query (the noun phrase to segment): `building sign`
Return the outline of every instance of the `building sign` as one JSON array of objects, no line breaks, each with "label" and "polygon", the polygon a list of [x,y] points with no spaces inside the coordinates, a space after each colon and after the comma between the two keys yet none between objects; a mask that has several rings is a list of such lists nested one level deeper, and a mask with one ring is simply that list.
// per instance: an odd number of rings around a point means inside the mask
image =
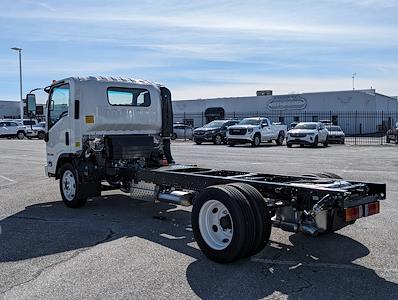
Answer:
[{"label": "building sign", "polygon": [[268,108],[271,110],[301,110],[306,108],[307,104],[307,99],[299,95],[283,95],[281,96],[273,96],[269,102],[268,103]]}]

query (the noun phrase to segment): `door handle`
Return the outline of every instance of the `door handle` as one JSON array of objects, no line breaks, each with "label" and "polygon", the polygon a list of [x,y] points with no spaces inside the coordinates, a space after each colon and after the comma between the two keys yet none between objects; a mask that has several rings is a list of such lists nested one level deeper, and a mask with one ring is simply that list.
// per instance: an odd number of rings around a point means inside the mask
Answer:
[{"label": "door handle", "polygon": [[68,147],[69,145],[69,132],[65,132],[65,143]]}]

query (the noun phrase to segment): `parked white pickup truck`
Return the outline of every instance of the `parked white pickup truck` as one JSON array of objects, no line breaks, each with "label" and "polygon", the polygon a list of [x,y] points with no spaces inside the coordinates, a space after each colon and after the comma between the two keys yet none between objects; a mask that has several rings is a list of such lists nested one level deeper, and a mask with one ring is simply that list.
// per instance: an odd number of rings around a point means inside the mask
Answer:
[{"label": "parked white pickup truck", "polygon": [[228,145],[233,146],[237,144],[251,143],[253,147],[259,146],[261,142],[269,142],[275,139],[276,145],[282,145],[284,141],[286,135],[287,127],[286,125],[272,124],[269,118],[255,117],[257,118],[246,118],[242,120],[239,124],[228,127],[227,136]]}]

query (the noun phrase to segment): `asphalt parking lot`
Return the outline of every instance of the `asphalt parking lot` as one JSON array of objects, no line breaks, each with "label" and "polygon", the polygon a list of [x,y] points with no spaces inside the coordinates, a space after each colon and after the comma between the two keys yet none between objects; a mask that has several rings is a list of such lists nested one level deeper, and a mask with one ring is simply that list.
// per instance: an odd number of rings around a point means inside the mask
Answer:
[{"label": "asphalt parking lot", "polygon": [[0,298],[10,299],[55,298],[141,298],[150,299],[179,298],[211,298],[253,299],[269,297],[274,298],[305,298],[322,299],[359,298],[363,299],[398,298],[398,148],[392,145],[378,146],[354,146],[336,145],[326,148],[288,148],[269,144],[256,148],[245,146],[232,147],[208,145],[195,145],[191,142],[173,142],[172,147],[175,160],[180,163],[191,163],[207,167],[298,175],[313,172],[330,171],[349,179],[387,183],[387,199],[381,203],[381,214],[360,220],[336,233],[315,238],[284,232],[274,227],[269,245],[260,253],[254,257],[228,265],[221,265],[211,262],[202,255],[193,239],[190,223],[190,209],[136,200],[109,191],[104,197],[90,200],[82,209],[68,209],[62,204],[56,180],[45,178],[43,166],[45,162],[45,143],[37,140],[0,140]]}]

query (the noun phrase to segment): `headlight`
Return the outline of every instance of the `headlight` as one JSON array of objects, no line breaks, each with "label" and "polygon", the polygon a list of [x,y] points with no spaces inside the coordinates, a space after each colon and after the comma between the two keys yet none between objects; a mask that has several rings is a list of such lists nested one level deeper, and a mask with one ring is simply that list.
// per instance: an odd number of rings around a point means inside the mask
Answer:
[{"label": "headlight", "polygon": [[253,128],[248,128],[248,133],[249,133],[253,132]]}]

